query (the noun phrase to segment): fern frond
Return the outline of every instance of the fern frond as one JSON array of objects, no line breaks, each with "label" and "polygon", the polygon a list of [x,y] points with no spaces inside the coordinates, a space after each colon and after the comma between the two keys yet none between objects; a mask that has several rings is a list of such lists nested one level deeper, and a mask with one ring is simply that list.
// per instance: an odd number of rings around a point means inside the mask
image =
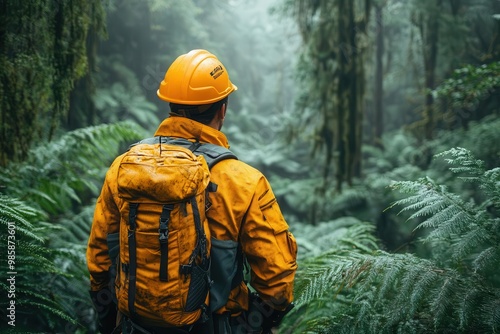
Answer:
[{"label": "fern frond", "polygon": [[459,307],[458,314],[460,321],[460,329],[464,329],[467,328],[473,319],[475,310],[479,309],[482,302],[482,294],[475,286],[471,286],[469,290],[465,293]]},{"label": "fern frond", "polygon": [[438,157],[442,157],[450,155],[454,158],[450,159],[445,159],[450,165],[458,165],[458,167],[450,167],[450,170],[455,173],[468,174],[459,178],[463,180],[477,183],[479,187],[485,191],[486,196],[490,198],[491,203],[497,208],[500,208],[500,169],[499,167],[489,170],[485,170],[483,161],[481,160],[475,159],[471,152],[462,148],[455,148],[436,155]]},{"label": "fern frond", "polygon": [[67,217],[61,218],[59,222],[59,227],[61,230],[61,234],[63,242],[54,243],[55,246],[62,246],[67,243],[74,243],[78,245],[86,242],[90,233],[90,229],[92,221],[94,210],[94,204],[82,208],[78,214]]},{"label": "fern frond", "polygon": [[63,320],[68,322],[72,324],[76,323],[75,319],[71,318],[67,314],[60,310],[58,305],[52,306],[47,305],[46,303],[29,302],[23,305],[24,306],[28,309],[32,309],[34,308],[44,310],[49,312],[54,315],[55,315]]},{"label": "fern frond", "polygon": [[446,277],[444,281],[440,287],[436,289],[436,296],[431,303],[431,311],[434,316],[434,324],[435,328],[440,328],[444,320],[447,315],[451,310],[453,306],[452,302],[453,300],[453,295],[456,295],[456,289],[457,285],[456,278],[451,275]]},{"label": "fern frond", "polygon": [[495,208],[500,209],[500,167],[485,171],[480,187],[484,190],[486,194],[489,198],[491,203]]},{"label": "fern frond", "polygon": [[332,287],[336,286],[337,282],[341,281],[342,275],[344,269],[343,266],[338,266],[340,267],[330,268],[319,275],[310,279],[309,283],[306,287],[301,295],[301,299],[298,299],[297,306],[300,307],[315,299],[320,299],[327,291],[331,291]]},{"label": "fern frond", "polygon": [[[453,221],[459,219],[458,216],[465,213],[455,206],[451,205],[447,206],[444,202],[440,201],[440,206],[438,210],[433,212],[429,212],[426,214],[433,215],[418,225],[417,228],[433,228],[438,226],[444,221]],[[413,214],[408,220],[416,218]],[[460,218],[465,220],[467,216]]]},{"label": "fern frond", "polygon": [[[412,205],[406,207],[403,211],[415,210],[416,208],[420,207],[418,211],[411,215],[407,220],[412,220],[419,217],[423,217],[431,215],[437,212],[443,212],[447,207],[447,203],[440,198],[436,196],[430,196],[426,198],[426,199]],[[433,221],[432,223],[430,219],[427,219],[425,225],[433,227],[435,226]],[[427,195],[431,195],[429,191]]]},{"label": "fern frond", "polygon": [[[47,305],[46,312],[42,312],[33,323],[48,329],[60,328],[65,320],[47,310],[57,309],[68,317],[84,321],[82,312],[74,309],[79,302],[90,310],[86,289],[88,282],[84,254],[84,246],[90,228],[91,216],[90,212],[100,188],[107,166],[124,147],[119,147],[124,143],[128,144],[146,136],[135,124],[123,122],[114,124],[90,127],[66,133],[58,139],[49,143],[40,143],[29,152],[28,157],[24,162],[9,165],[0,171],[0,179],[4,186],[1,191],[17,198],[29,199],[29,206],[22,201],[0,196],[0,226],[3,235],[8,223],[12,221],[16,222],[16,234],[23,239],[18,242],[16,252],[16,270],[30,281],[19,282],[19,291],[33,291],[35,295],[26,293],[19,297],[21,301]],[[57,304],[49,304],[47,300],[41,300],[37,295],[46,295],[49,300],[57,300]],[[5,257],[1,257],[0,263],[6,269]],[[6,289],[5,285],[0,285],[0,289]],[[39,283],[32,286],[31,281]],[[30,216],[30,211],[37,215]],[[0,306],[4,305],[1,299]],[[85,210],[80,209],[87,206]]]},{"label": "fern frond", "polygon": [[28,206],[23,202],[16,199],[1,195],[0,196],[0,225],[6,236],[9,225],[14,227],[16,234],[22,235],[42,243],[43,239],[33,233],[34,226],[30,223],[28,219],[43,216],[42,212],[36,210]]},{"label": "fern frond", "polygon": [[[493,299],[499,294],[497,277],[494,273],[500,262],[500,250],[498,246],[498,228],[500,220],[490,208],[498,207],[497,203],[500,198],[500,170],[496,168],[485,172],[483,161],[476,159],[468,150],[457,148],[441,153],[437,157],[452,156],[445,160],[453,167],[449,169],[463,180],[484,191],[486,198],[483,203],[477,204],[472,200],[465,200],[459,195],[449,192],[447,188],[434,182],[430,177],[421,178],[416,181],[401,181],[392,183],[391,187],[409,196],[394,202],[389,208],[400,205],[404,206],[399,213],[413,211],[407,220],[416,219],[420,220],[416,229],[431,229],[423,240],[439,248],[447,260],[453,260],[455,268],[438,269],[432,264],[414,263],[412,269],[405,266],[391,268],[375,270],[376,266],[373,262],[368,269],[371,273],[364,275],[358,282],[358,289],[367,282],[376,282],[373,272],[379,273],[382,282],[378,291],[377,298],[381,300],[392,292],[397,291],[397,295],[392,297],[395,304],[408,305],[389,315],[384,328],[392,332],[396,328],[403,328],[401,324],[417,320],[421,324],[431,324],[434,331],[450,326],[451,319],[458,319],[456,330],[466,330],[494,332],[500,325],[497,311],[491,311],[491,307],[498,307],[498,299]],[[426,307],[430,310],[431,314],[425,314]],[[395,276],[400,278],[392,279],[386,276]]]},{"label": "fern frond", "polygon": [[369,252],[378,249],[378,241],[374,236],[374,232],[375,226],[370,223],[361,221],[353,217],[345,217],[327,222],[323,222],[315,226],[308,224],[293,224],[291,228],[296,238],[300,249],[299,254],[300,259],[318,256],[320,254],[335,249],[338,253],[346,251],[356,251]]},{"label": "fern frond", "polygon": [[388,294],[395,289],[404,270],[404,267],[399,264],[401,263],[395,261],[384,270],[380,271],[371,270],[367,275],[372,275],[375,277],[368,277],[369,280],[372,281],[378,276],[380,280],[380,285],[378,289],[377,298],[378,300],[383,301]]},{"label": "fern frond", "polygon": [[[410,187],[407,182],[395,182],[392,187],[407,193],[412,192],[417,194],[395,202],[392,206],[399,205],[406,205],[400,212],[419,209],[407,220],[440,213],[441,217],[437,218],[430,217],[418,225],[417,228],[432,227],[436,227],[436,231],[441,232],[438,225],[449,222],[451,222],[449,234],[457,232],[465,228],[463,226],[474,220],[474,213],[473,208],[462,200],[456,195],[447,192],[445,187],[438,186],[429,178],[416,180]],[[456,229],[452,229],[453,225]]]},{"label": "fern frond", "polygon": [[[485,210],[471,202],[466,202],[457,195],[447,191],[446,187],[438,185],[428,177],[413,182],[409,181],[393,183],[392,187],[412,196],[396,201],[391,207],[398,205],[406,205],[400,212],[411,210],[418,210],[407,219],[425,218],[417,225],[416,229],[433,228],[423,240],[432,243],[447,241],[453,243],[449,248],[452,252],[452,258],[457,261],[466,257],[472,253],[482,244],[492,242],[492,235],[489,226],[490,215]],[[479,173],[481,163],[472,159],[468,151],[458,150],[452,152],[460,157],[469,164],[474,166],[475,170]],[[479,175],[478,180],[483,176]]]},{"label": "fern frond", "polygon": [[[302,328],[320,330],[326,332],[341,332],[356,333],[360,332],[381,333],[407,332],[424,333],[430,331],[453,330],[466,330],[476,328],[487,328],[491,330],[496,325],[492,323],[496,313],[491,311],[487,317],[479,317],[474,315],[481,311],[490,298],[492,291],[480,285],[471,293],[470,289],[478,282],[476,277],[465,276],[455,270],[440,268],[434,263],[409,254],[392,254],[379,251],[372,254],[364,254],[334,255],[335,251],[325,254],[316,260],[311,259],[301,266],[296,293],[298,307],[301,311],[310,307],[315,307],[314,315],[321,315],[320,309],[330,307],[324,311],[331,315],[328,320],[318,317],[314,324],[310,322],[302,323]],[[327,301],[333,300],[341,300],[332,307]]]},{"label": "fern frond", "polygon": [[435,157],[442,157],[450,155],[454,158],[444,160],[450,164],[457,164],[459,167],[450,167],[450,171],[457,173],[466,173],[474,176],[478,176],[483,174],[485,165],[483,161],[478,159],[475,159],[471,152],[465,148],[457,147],[441,153],[435,155]]},{"label": "fern frond", "polygon": [[36,195],[52,211],[60,207],[62,212],[71,202],[70,198],[78,203],[79,199],[76,190],[88,189],[92,191],[97,191],[95,183],[100,183],[104,174],[105,161],[111,162],[118,152],[119,145],[123,142],[130,142],[143,137],[141,130],[134,124],[126,122],[116,124],[95,126],[76,130],[65,134],[57,140],[47,143],[42,143],[30,150],[27,160],[22,163],[12,164],[0,172],[4,178],[10,180],[6,184],[9,193],[19,198],[28,198],[30,194]]},{"label": "fern frond", "polygon": [[[418,277],[413,288],[409,291],[410,295],[409,310],[408,314],[416,314],[420,306],[425,303],[426,297],[429,293],[433,286],[437,285],[441,278],[439,274],[440,271],[436,269],[429,269],[420,272],[420,273],[414,277]],[[423,268],[419,268],[420,271]],[[408,277],[411,278],[411,276]]]},{"label": "fern frond", "polygon": [[497,268],[500,264],[500,245],[496,245],[487,248],[481,251],[476,257],[472,263],[473,268],[475,272],[482,271],[488,268]]},{"label": "fern frond", "polygon": [[[459,260],[465,258],[470,254],[474,254],[478,250],[479,250],[486,244],[488,244],[491,239],[491,235],[486,229],[480,228],[473,228],[476,226],[472,225],[470,230],[462,235],[454,243],[452,247],[454,251],[452,255],[455,260]],[[477,260],[478,254],[473,263]],[[486,257],[482,259],[487,260]]]},{"label": "fern frond", "polygon": [[[29,206],[25,203],[17,199],[4,196],[0,196],[0,227],[2,231],[0,237],[2,244],[7,244],[8,236],[15,237],[15,261],[12,265],[8,263],[6,254],[0,257],[0,268],[11,268],[10,271],[16,272],[16,310],[19,314],[30,313],[32,307],[47,311],[47,315],[40,312],[39,316],[51,322],[49,314],[65,321],[75,321],[61,307],[55,300],[51,291],[52,287],[50,281],[54,278],[68,278],[72,275],[56,264],[56,257],[61,253],[46,247],[47,235],[51,229],[39,226],[35,229],[33,223],[45,215],[42,212]],[[0,286],[1,295],[7,296],[9,289],[3,277]],[[13,234],[4,233],[9,228],[9,223],[14,224]],[[5,298],[0,301],[0,305],[3,310],[9,301]],[[7,271],[2,271],[1,276],[5,275]]]},{"label": "fern frond", "polygon": [[494,333],[500,330],[500,296],[498,292],[495,294],[491,294],[487,301],[483,303],[481,310],[484,312],[482,316],[486,319],[486,324]]}]

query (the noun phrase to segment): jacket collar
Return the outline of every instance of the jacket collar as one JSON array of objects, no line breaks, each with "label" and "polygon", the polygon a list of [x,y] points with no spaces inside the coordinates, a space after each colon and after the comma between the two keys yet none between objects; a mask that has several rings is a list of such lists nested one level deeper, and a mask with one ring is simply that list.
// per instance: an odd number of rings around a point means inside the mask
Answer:
[{"label": "jacket collar", "polygon": [[171,115],[169,118],[164,119],[156,131],[154,136],[162,136],[177,137],[195,140],[204,143],[209,143],[229,148],[228,140],[222,132],[198,122],[192,120],[184,117],[175,116]]}]

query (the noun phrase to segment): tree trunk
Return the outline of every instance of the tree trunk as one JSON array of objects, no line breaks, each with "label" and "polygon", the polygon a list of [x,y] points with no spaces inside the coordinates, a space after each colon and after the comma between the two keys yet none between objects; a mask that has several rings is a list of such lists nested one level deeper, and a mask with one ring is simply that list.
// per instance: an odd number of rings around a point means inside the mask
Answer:
[{"label": "tree trunk", "polygon": [[[348,164],[348,131],[350,130],[349,123],[349,114],[348,110],[349,106],[347,99],[348,91],[351,86],[351,78],[348,73],[349,62],[352,58],[352,45],[349,44],[348,29],[348,23],[349,19],[348,15],[339,15],[338,27],[339,57],[338,61],[339,75],[337,91],[338,115],[337,132],[338,140],[337,144],[338,160],[336,176],[337,186],[337,191],[341,191],[343,181],[349,181],[346,177],[346,171]],[[338,13],[347,13],[348,0],[338,0]]]},{"label": "tree trunk", "polygon": [[428,140],[432,139],[435,125],[434,104],[434,99],[432,95],[432,91],[435,87],[435,75],[437,64],[437,57],[438,51],[440,10],[442,9],[442,0],[438,0],[436,6],[436,12],[429,15],[428,19],[422,29],[423,51],[424,59],[425,81],[425,85],[426,95],[424,107],[425,127],[425,135]]},{"label": "tree trunk", "polygon": [[365,53],[364,47],[358,47],[358,39],[364,37],[370,14],[372,1],[355,2],[347,0],[329,1],[300,1],[296,4],[297,14],[296,20],[299,25],[300,31],[309,50],[308,55],[312,61],[310,75],[314,77],[309,88],[311,101],[304,100],[304,106],[311,102],[318,105],[324,122],[315,128],[316,137],[313,152],[325,148],[325,163],[323,168],[324,188],[328,188],[328,179],[331,174],[331,165],[335,167],[336,190],[340,192],[344,183],[351,185],[353,178],[361,175],[361,156],[363,111],[364,77],[363,57]]},{"label": "tree trunk", "polygon": [[383,65],[384,43],[383,16],[383,5],[375,5],[376,25],[376,69],[375,76],[374,109],[374,130],[375,144],[380,147],[382,147],[382,137],[384,129],[383,104],[382,106],[383,92]]}]

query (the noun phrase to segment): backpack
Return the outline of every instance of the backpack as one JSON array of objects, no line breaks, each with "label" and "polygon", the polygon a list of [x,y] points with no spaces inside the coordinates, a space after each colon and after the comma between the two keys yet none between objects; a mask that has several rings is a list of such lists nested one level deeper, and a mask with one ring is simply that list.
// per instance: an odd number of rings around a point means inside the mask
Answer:
[{"label": "backpack", "polygon": [[211,144],[194,143],[182,138],[156,137],[143,140],[131,146],[121,159],[117,175],[118,195],[126,204],[122,206],[119,237],[115,234],[108,237],[108,246],[114,269],[109,272],[114,276],[116,299],[119,311],[132,320],[153,326],[170,327],[183,327],[208,320],[209,289],[211,284],[210,273],[210,232],[205,212],[210,208],[208,193],[216,190],[217,186],[210,182],[210,169],[219,161],[231,158],[236,159],[235,155],[226,148]]}]

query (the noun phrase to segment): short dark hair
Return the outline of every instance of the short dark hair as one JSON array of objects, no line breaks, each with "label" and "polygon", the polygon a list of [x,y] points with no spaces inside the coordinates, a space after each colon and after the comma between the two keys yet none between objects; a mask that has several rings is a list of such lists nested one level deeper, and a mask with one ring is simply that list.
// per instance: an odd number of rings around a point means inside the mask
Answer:
[{"label": "short dark hair", "polygon": [[185,105],[170,103],[170,108],[171,112],[177,115],[189,118],[196,121],[206,125],[211,122],[222,105],[225,104],[227,105],[228,99],[226,96],[225,98],[212,104],[200,105]]}]

